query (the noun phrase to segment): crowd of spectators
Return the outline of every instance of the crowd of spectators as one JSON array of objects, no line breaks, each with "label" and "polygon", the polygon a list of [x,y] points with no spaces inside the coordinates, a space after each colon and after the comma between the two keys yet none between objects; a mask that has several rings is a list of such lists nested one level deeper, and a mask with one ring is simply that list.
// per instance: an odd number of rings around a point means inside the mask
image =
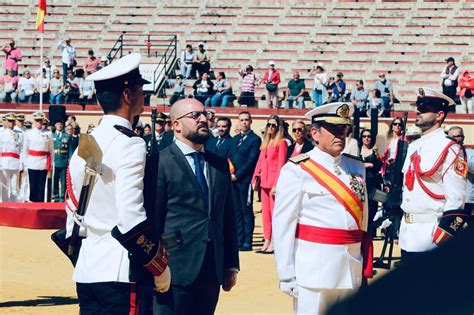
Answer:
[{"label": "crowd of spectators", "polygon": [[[170,105],[180,99],[187,97],[194,97],[211,107],[226,107],[235,105],[252,107],[256,106],[258,100],[265,101],[267,108],[303,109],[312,106],[317,107],[330,102],[351,101],[359,111],[361,117],[369,117],[375,107],[379,116],[390,117],[396,100],[393,83],[387,78],[385,73],[380,73],[372,88],[367,87],[362,79],[351,82],[345,82],[343,72],[338,71],[334,77],[318,62],[308,73],[314,82],[310,86],[301,76],[299,72],[294,71],[291,79],[284,83],[280,71],[274,61],[268,61],[268,69],[261,75],[255,73],[253,65],[248,65],[238,71],[240,79],[240,94],[236,95],[228,75],[223,72],[215,74],[211,69],[211,56],[202,41],[195,50],[191,44],[187,44],[180,57],[180,73],[171,85],[174,89],[169,100]],[[49,57],[45,57],[42,65],[35,71],[25,69],[19,74],[19,65],[23,57],[13,38],[1,49],[5,53],[4,72],[0,77],[0,102],[38,102],[42,93],[42,98],[52,104],[73,103],[86,104],[95,103],[95,91],[93,82],[87,80],[87,76],[105,66],[108,62],[106,57],[97,58],[93,50],[89,50],[83,65],[77,65],[77,51],[69,37],[58,42],[57,47],[60,54],[61,66],[56,68]],[[470,76],[469,71],[458,67],[453,57],[449,57],[440,75],[443,93],[460,102],[458,113],[473,113],[474,78]],[[191,84],[193,92],[186,96],[186,79],[196,80]],[[255,95],[256,87],[261,85],[265,88],[265,94],[260,97]],[[62,81],[62,85],[58,84],[58,74]],[[310,101],[315,105],[308,105]]]},{"label": "crowd of spectators", "polygon": [[61,56],[61,67],[57,67],[53,65],[49,57],[45,57],[42,64],[35,72],[27,68],[19,74],[19,63],[22,59],[22,54],[19,48],[15,44],[15,40],[10,40],[2,49],[6,56],[3,66],[5,72],[0,75],[0,102],[38,103],[42,95],[43,102],[48,102],[52,105],[63,104],[78,103],[84,106],[95,103],[95,90],[93,81],[87,80],[87,76],[105,66],[107,62],[107,58],[103,57],[99,59],[95,56],[93,50],[89,50],[84,65],[78,67],[77,60],[76,50],[72,43],[71,37],[59,42],[57,46]]}]

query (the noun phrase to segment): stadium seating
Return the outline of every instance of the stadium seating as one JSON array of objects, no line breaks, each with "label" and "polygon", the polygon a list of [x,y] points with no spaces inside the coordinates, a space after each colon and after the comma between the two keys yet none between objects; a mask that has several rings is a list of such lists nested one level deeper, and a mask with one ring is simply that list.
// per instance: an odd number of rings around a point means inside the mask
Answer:
[{"label": "stadium seating", "polygon": [[[359,1],[290,0],[286,1],[191,1],[173,0],[129,2],[121,0],[79,1],[48,1],[45,31],[45,54],[59,65],[60,59],[56,46],[59,39],[70,36],[78,50],[79,65],[83,64],[88,49],[93,48],[97,56],[106,55],[121,33],[136,34],[177,34],[180,51],[188,43],[196,46],[199,41],[205,42],[212,58],[212,68],[215,72],[224,71],[233,83],[234,91],[239,89],[238,69],[250,63],[262,76],[269,60],[274,60],[282,73],[283,85],[287,84],[293,70],[299,70],[310,88],[313,84],[308,72],[317,63],[322,63],[330,73],[344,72],[344,78],[350,87],[356,79],[363,79],[369,87],[373,86],[379,72],[386,72],[389,79],[394,83],[397,97],[404,103],[413,100],[413,91],[418,84],[439,88],[439,73],[446,57],[453,56],[462,67],[474,69],[474,26],[471,21],[474,14],[474,1],[371,0]],[[22,67],[37,68],[39,64],[39,34],[35,32],[36,2],[25,0],[5,0],[0,5],[0,42],[15,38],[24,55]],[[255,93],[259,97],[265,92],[262,84]],[[146,53],[145,48],[138,50]]]}]

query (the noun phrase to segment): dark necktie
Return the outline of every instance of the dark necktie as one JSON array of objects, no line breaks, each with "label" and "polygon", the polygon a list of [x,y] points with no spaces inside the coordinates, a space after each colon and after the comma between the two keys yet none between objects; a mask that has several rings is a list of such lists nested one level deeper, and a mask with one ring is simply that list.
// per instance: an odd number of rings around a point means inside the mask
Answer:
[{"label": "dark necktie", "polygon": [[245,134],[241,134],[240,137],[238,144],[238,146],[239,148],[242,143],[245,137]]},{"label": "dark necktie", "polygon": [[220,137],[219,138],[217,142],[216,147],[217,148],[219,148],[222,144],[224,142],[224,138]]},{"label": "dark necktie", "polygon": [[196,152],[189,154],[189,155],[193,157],[195,169],[195,175],[204,197],[207,205],[208,203],[208,187],[201,162],[201,161],[204,157],[202,152]]}]

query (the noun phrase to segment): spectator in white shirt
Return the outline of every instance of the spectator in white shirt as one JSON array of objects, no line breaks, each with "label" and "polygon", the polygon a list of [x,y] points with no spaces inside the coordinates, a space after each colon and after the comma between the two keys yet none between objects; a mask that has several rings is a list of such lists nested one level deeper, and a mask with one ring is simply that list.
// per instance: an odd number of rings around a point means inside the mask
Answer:
[{"label": "spectator in white shirt", "polygon": [[66,82],[67,78],[67,73],[69,70],[73,70],[73,69],[76,64],[75,57],[76,59],[76,51],[75,47],[71,44],[71,38],[66,38],[68,39],[62,40],[58,43],[58,49],[60,49],[62,54],[61,57],[63,72],[63,82]]},{"label": "spectator in white shirt", "polygon": [[328,76],[324,69],[321,65],[317,65],[311,72],[311,74],[315,74],[313,92],[312,90],[313,103],[314,101],[316,107],[323,105],[326,101],[328,97],[327,88],[328,80]]},{"label": "spectator in white shirt", "polygon": [[458,83],[458,78],[460,73],[460,69],[456,66],[454,57],[450,57],[446,59],[447,63],[440,75],[442,80],[442,84],[443,93],[449,97],[454,100],[456,96],[456,94]]},{"label": "spectator in white shirt", "polygon": [[192,75],[194,78],[195,74],[196,73],[192,73],[193,63],[193,59],[194,61],[195,54],[193,50],[192,45],[188,44],[187,43],[186,48],[182,53],[181,56],[181,74],[184,78],[189,79],[190,79]]},{"label": "spectator in white shirt", "polygon": [[35,89],[36,84],[35,80],[31,75],[29,70],[24,70],[23,75],[20,79],[18,85],[17,93],[19,102],[25,102],[32,103],[32,102],[36,88]]},{"label": "spectator in white shirt", "polygon": [[47,71],[46,72],[46,77],[49,81],[50,80],[55,76],[53,74],[54,70],[58,70],[56,69],[58,68],[53,65],[51,65],[51,62],[49,58],[47,57],[45,57],[43,66],[36,71],[36,77],[40,76],[43,70]]},{"label": "spectator in white shirt", "polygon": [[41,93],[43,94],[43,101],[46,100],[48,100],[49,94],[49,86],[50,82],[49,78],[47,78],[45,69],[43,69],[42,74],[37,76],[36,79],[36,85],[35,87],[38,94]]},{"label": "spectator in white shirt", "polygon": [[92,73],[90,72],[86,72],[84,77],[82,81],[81,79],[80,86],[80,90],[79,101],[84,107],[87,103],[88,104],[92,103],[94,97],[95,91],[94,81],[87,80],[87,77]]}]

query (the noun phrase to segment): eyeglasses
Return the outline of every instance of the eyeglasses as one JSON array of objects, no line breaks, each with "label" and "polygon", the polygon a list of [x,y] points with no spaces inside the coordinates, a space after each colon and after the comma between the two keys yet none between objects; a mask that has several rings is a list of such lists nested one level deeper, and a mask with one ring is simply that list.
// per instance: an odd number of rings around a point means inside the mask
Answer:
[{"label": "eyeglasses", "polygon": [[208,111],[193,111],[188,113],[187,113],[177,118],[177,120],[184,118],[191,118],[195,120],[195,121],[199,120],[202,114],[206,119],[210,119],[213,117],[213,113]]},{"label": "eyeglasses", "polygon": [[299,132],[303,132],[303,128],[294,128],[292,129],[293,133]]},{"label": "eyeglasses", "polygon": [[401,126],[401,123],[397,122],[393,123],[393,126]]},{"label": "eyeglasses", "polygon": [[277,124],[271,123],[267,123],[266,125],[267,129],[269,127],[276,128],[279,126]]},{"label": "eyeglasses", "polygon": [[362,135],[362,138],[370,138],[373,136],[369,135]]}]

